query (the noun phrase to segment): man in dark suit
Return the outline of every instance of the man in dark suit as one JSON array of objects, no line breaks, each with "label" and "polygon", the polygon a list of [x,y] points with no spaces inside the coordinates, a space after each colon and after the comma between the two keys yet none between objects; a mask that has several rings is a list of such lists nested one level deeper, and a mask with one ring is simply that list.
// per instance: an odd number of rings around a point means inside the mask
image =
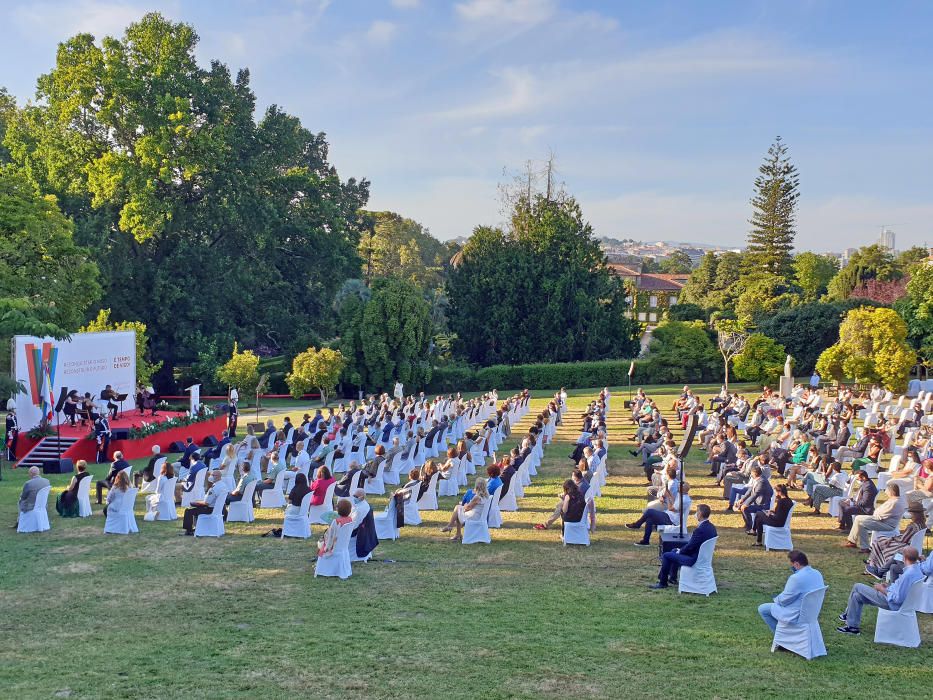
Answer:
[{"label": "man in dark suit", "polygon": [[268,420],[266,429],[259,439],[260,445],[263,449],[270,449],[273,447],[275,438],[276,431],[273,420]]},{"label": "man in dark suit", "polygon": [[190,470],[193,458],[198,451],[198,447],[191,436],[186,438],[186,443],[184,451],[179,461],[179,466],[183,469]]},{"label": "man in dark suit", "polygon": [[720,434],[717,438],[718,449],[715,455],[710,459],[711,469],[709,476],[718,476],[721,470],[723,464],[736,464],[737,447],[734,443],[726,439],[724,434]]},{"label": "man in dark suit", "polygon": [[123,457],[122,452],[118,451],[114,453],[114,461],[108,474],[105,480],[99,480],[96,484],[97,505],[102,504],[102,492],[104,488],[110,489],[115,480],[118,473],[123,470],[131,466]]},{"label": "man in dark suit", "polygon": [[707,504],[698,504],[696,512],[697,526],[687,544],[678,550],[667,552],[663,554],[657,583],[648,587],[655,590],[667,588],[669,584],[677,582],[680,566],[692,566],[696,564],[701,545],[718,535],[716,528],[709,520],[711,509]]},{"label": "man in dark suit", "polygon": [[761,467],[756,464],[751,470],[752,479],[748,490],[738,502],[738,508],[742,515],[745,525],[746,532],[752,531],[752,514],[769,509],[774,492],[769,480],[763,475]]},{"label": "man in dark suit", "polygon": [[215,459],[220,458],[226,445],[230,443],[230,438],[227,431],[223,431],[221,439],[217,446],[210,451],[209,455],[209,459]]},{"label": "man in dark suit", "polygon": [[876,486],[871,480],[866,471],[860,469],[856,474],[856,479],[860,484],[854,502],[843,500],[840,505],[839,530],[847,531],[851,529],[853,517],[857,515],[871,515],[874,511],[874,503],[878,492]]}]

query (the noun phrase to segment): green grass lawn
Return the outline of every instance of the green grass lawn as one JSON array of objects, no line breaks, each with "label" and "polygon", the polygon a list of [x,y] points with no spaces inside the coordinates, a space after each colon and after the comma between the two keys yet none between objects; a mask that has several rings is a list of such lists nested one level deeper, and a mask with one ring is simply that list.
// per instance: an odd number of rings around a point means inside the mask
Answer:
[{"label": "green grass lawn", "polygon": [[[821,619],[829,656],[809,662],[788,653],[770,653],[771,635],[755,609],[780,591],[789,572],[786,553],[755,550],[705,475],[702,452],[692,451],[688,465],[695,503],[710,502],[720,535],[714,562],[720,592],[708,598],[646,589],[656,576],[656,551],[631,546],[639,535],[622,527],[645,506],[643,474],[626,450],[630,435],[619,389],[610,419],[609,481],[598,504],[598,528],[590,548],[563,548],[556,531],[538,532],[530,527],[552,509],[558,485],[569,473],[568,454],[580,423],[577,416],[598,389],[573,391],[568,418],[517,513],[508,513],[490,545],[461,546],[439,532],[455,500],[442,497],[440,512],[423,514],[423,526],[403,529],[400,541],[381,543],[372,563],[356,564],[350,580],[313,579],[314,544],[322,529],[315,525],[311,541],[283,541],[258,536],[281,523],[281,512],[259,511],[255,524],[230,523],[222,540],[179,538],[180,523],[144,523],[138,500],[139,535],[103,536],[103,517],[63,521],[53,511],[54,496],[71,477],[52,477],[51,532],[20,536],[10,529],[25,472],[5,470],[0,485],[0,620],[5,633],[0,653],[0,697],[154,697],[216,698],[254,696],[322,698],[640,698],[692,696],[707,698],[821,697],[925,697],[931,692],[933,618],[921,615],[922,648],[914,650],[873,644],[874,612],[867,613],[861,638],[842,637],[833,630],[853,582],[864,581],[860,555],[844,549],[829,517],[796,514],[793,521],[794,545],[807,552],[830,586]],[[654,396],[677,394],[679,386],[652,390]],[[545,391],[521,426],[547,401]],[[385,498],[371,497],[374,508],[384,508]],[[102,464],[92,469],[96,478],[107,472]]]}]

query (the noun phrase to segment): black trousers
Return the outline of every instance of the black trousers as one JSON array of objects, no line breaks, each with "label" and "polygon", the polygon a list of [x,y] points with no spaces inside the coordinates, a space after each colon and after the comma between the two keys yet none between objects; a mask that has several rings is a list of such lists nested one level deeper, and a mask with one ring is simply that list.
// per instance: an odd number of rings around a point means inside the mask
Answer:
[{"label": "black trousers", "polygon": [[112,485],[108,481],[104,480],[100,480],[96,482],[96,489],[97,503],[100,504],[102,503],[102,497],[103,489],[110,489]]},{"label": "black trousers", "polygon": [[209,514],[213,512],[213,507],[205,505],[197,505],[185,509],[183,516],[183,529],[191,533],[194,530],[196,522],[197,516],[204,514]]}]

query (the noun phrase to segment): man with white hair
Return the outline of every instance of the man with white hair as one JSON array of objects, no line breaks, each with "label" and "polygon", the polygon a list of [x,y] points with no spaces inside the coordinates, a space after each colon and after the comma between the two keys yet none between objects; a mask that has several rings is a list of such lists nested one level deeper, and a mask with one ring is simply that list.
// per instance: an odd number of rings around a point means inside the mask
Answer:
[{"label": "man with white hair", "polygon": [[[24,484],[19,500],[18,513],[24,513],[29,512],[34,508],[37,494],[44,488],[50,487],[50,483],[48,479],[40,476],[40,471],[38,467],[33,466],[28,469],[29,478]],[[16,522],[11,527],[16,528],[18,525],[18,517]]]},{"label": "man with white hair", "polygon": [[102,505],[102,493],[105,488],[109,490],[114,482],[118,473],[132,466],[123,458],[123,454],[120,450],[113,453],[114,459],[111,465],[111,468],[107,476],[104,480],[99,480],[96,484],[97,505]]},{"label": "man with white hair", "polygon": [[150,482],[156,479],[155,470],[155,466],[158,461],[162,459],[160,446],[155,444],[152,448],[152,455],[146,467],[140,472],[134,473],[134,479],[136,488],[140,487],[142,481]]}]

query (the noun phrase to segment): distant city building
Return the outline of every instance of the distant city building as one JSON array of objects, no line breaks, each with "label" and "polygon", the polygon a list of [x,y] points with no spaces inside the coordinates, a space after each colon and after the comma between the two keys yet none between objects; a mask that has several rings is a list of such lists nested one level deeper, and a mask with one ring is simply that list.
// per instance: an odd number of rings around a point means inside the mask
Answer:
[{"label": "distant city building", "polygon": [[892,252],[895,250],[895,233],[888,229],[882,227],[878,245]]}]

